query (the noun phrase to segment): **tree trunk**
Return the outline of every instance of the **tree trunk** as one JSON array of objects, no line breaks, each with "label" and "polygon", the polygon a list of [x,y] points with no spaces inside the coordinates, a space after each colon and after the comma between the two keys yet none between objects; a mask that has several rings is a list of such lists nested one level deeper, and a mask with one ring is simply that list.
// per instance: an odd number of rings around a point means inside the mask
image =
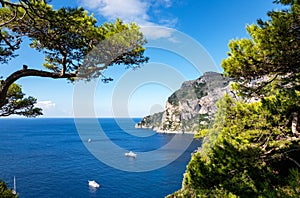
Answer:
[{"label": "tree trunk", "polygon": [[293,117],[292,124],[291,128],[292,126],[292,132],[294,136],[299,136],[300,132],[299,134],[298,127],[298,121],[299,113],[297,112],[293,112],[292,115]]},{"label": "tree trunk", "polygon": [[28,70],[26,65],[25,65],[22,67],[24,68],[13,73],[5,79],[6,80],[1,81],[0,90],[0,108],[6,104],[6,100],[9,87],[16,81],[21,78],[24,77],[33,76],[42,77],[46,77],[55,79],[62,78],[70,78],[75,77],[78,75],[75,73],[63,73],[65,74],[50,72],[40,70],[30,69],[29,68]]}]

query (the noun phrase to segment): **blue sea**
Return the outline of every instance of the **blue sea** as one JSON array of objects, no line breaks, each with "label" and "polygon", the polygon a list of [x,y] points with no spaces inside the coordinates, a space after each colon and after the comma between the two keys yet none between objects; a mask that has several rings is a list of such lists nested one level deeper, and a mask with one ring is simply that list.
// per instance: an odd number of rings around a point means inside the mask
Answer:
[{"label": "blue sea", "polygon": [[[135,129],[133,125],[141,119],[97,119],[99,126],[95,127],[89,119],[80,119],[75,122],[72,118],[40,118],[36,119],[0,119],[0,178],[6,182],[11,189],[13,185],[13,177],[16,176],[17,190],[20,198],[57,198],[113,197],[153,197],[157,198],[165,196],[181,188],[182,181],[184,172],[194,150],[201,145],[201,141],[193,140],[187,148],[181,151],[179,145],[184,144],[191,135],[174,135],[158,134],[146,129]],[[96,189],[88,186],[88,180],[94,180],[100,184],[100,188]],[[138,153],[136,158],[125,157],[124,151],[131,151]],[[173,146],[164,146],[173,143]],[[117,149],[111,148],[113,144]],[[86,138],[91,139],[89,143]]]}]

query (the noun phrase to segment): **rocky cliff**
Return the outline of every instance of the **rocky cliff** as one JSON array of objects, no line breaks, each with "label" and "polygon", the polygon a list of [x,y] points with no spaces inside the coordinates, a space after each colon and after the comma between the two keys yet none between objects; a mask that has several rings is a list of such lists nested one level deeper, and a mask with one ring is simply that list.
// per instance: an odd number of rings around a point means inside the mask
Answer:
[{"label": "rocky cliff", "polygon": [[230,93],[230,79],[226,78],[221,74],[214,72],[206,72],[199,79],[184,82],[179,90],[173,93],[168,99],[165,106],[165,111],[144,117],[140,122],[136,124],[136,128],[151,128],[158,132],[166,133],[183,132],[187,133],[188,132],[193,133],[202,128],[208,127],[212,121],[217,110],[216,105],[217,100],[222,97],[226,93]]}]

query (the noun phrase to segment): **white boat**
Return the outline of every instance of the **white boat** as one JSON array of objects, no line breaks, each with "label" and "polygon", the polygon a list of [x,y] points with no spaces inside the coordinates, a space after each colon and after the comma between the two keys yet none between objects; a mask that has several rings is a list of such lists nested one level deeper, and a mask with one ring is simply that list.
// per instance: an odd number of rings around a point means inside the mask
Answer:
[{"label": "white boat", "polygon": [[130,151],[126,153],[125,152],[125,156],[129,157],[133,157],[133,158],[137,157],[137,154],[133,153],[135,152]]},{"label": "white boat", "polygon": [[88,140],[88,143],[91,143],[92,141],[90,137]]},{"label": "white boat", "polygon": [[90,180],[92,181],[88,180],[88,185],[95,188],[99,188],[100,186],[96,181],[92,180]]}]

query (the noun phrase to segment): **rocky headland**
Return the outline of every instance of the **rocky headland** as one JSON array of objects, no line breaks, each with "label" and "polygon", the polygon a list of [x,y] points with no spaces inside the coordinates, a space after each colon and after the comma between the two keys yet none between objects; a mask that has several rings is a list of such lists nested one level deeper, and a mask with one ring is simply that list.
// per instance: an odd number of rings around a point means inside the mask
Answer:
[{"label": "rocky headland", "polygon": [[161,133],[193,133],[202,128],[206,128],[213,122],[214,116],[217,110],[216,103],[225,93],[231,94],[230,85],[230,79],[216,72],[205,72],[202,76],[195,80],[187,81],[183,83],[180,89],[175,92],[167,99],[164,111],[144,117],[140,122],[136,124],[135,128],[150,128]]}]

